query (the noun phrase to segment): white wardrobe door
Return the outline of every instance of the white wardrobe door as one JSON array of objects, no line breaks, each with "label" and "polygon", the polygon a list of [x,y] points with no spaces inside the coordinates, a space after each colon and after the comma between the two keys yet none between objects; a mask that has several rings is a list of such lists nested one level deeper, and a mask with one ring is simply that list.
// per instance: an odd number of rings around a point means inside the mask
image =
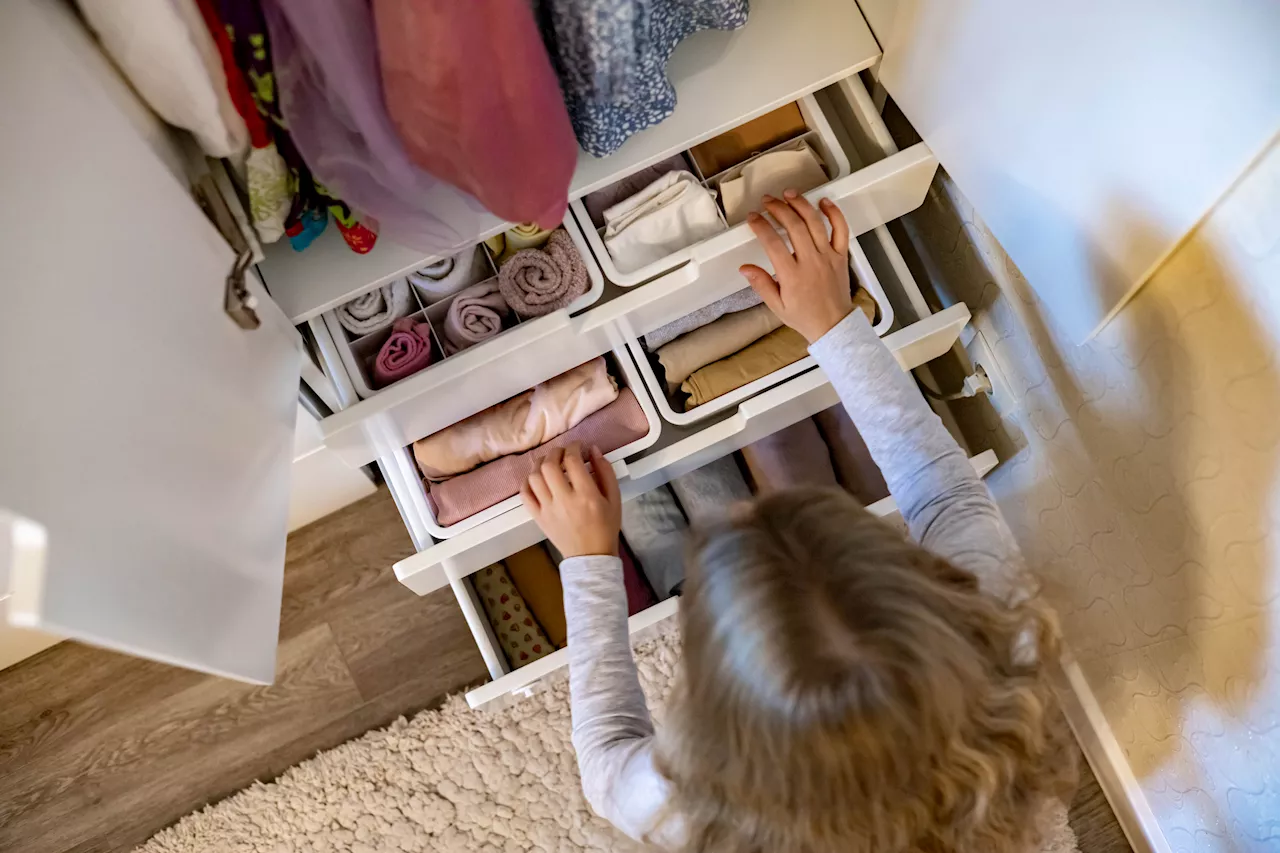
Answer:
[{"label": "white wardrobe door", "polygon": [[270,682],[274,673],[300,353],[295,332],[254,279],[262,326],[243,331],[223,311],[224,283],[234,257],[190,197],[106,92],[102,66],[88,60],[94,45],[60,4],[16,0],[0,5],[0,159],[4,173],[0,223],[0,503],[1,543],[23,532],[24,546],[0,548],[0,560],[10,561],[10,621],[145,657],[248,680]]},{"label": "white wardrobe door", "polygon": [[1280,4],[1273,0],[1082,0],[1066,4],[1019,0],[902,0],[890,27],[881,0],[871,0],[884,50],[880,79],[1061,324],[1078,340],[1086,338],[1142,283],[1280,131]]}]

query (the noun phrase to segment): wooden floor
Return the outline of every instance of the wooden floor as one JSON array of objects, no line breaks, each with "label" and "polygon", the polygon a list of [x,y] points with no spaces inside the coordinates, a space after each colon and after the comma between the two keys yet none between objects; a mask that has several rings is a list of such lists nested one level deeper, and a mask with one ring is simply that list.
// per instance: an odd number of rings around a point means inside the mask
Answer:
[{"label": "wooden floor", "polygon": [[[486,679],[486,670],[449,589],[418,598],[397,582],[388,567],[413,550],[393,503],[385,490],[292,535],[289,540],[276,683],[267,687],[252,687],[65,642],[0,673],[0,851],[19,853],[93,853],[128,850],[187,813],[224,798],[256,780],[268,780],[302,760],[396,718],[437,704],[446,694]],[[1130,850],[1092,776],[1087,776],[1070,814],[1084,853],[1119,853]]]}]

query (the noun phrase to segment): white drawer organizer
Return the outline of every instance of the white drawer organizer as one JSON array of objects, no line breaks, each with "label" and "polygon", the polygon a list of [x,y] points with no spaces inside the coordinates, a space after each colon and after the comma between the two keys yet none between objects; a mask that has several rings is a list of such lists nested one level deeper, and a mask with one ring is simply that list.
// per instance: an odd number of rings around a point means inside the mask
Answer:
[{"label": "white drawer organizer", "polygon": [[[357,396],[361,399],[367,399],[430,371],[439,369],[451,359],[463,353],[445,356],[442,337],[445,318],[456,294],[430,301],[416,286],[410,286],[411,312],[405,315],[427,323],[431,329],[432,364],[422,370],[380,389],[373,388],[372,363],[382,345],[392,333],[390,327],[364,336],[354,336],[341,325],[335,309],[323,313],[323,322]],[[564,310],[569,314],[576,313],[598,301],[604,289],[602,273],[588,248],[582,233],[573,218],[566,215],[563,227],[582,257],[588,271],[589,289]],[[556,321],[543,317],[523,319],[511,311],[503,332],[491,339],[470,347],[462,352],[470,352],[494,345],[494,341],[515,328]],[[474,248],[480,255],[476,265],[482,271],[469,283],[473,284],[498,277],[498,265],[485,245],[481,244]]]},{"label": "white drawer organizer", "polygon": [[[583,201],[580,197],[571,203],[571,209],[608,280],[623,287],[632,287],[653,279],[693,260],[696,244],[630,272],[618,271],[603,241],[604,223],[593,221]],[[834,180],[848,176],[850,164],[829,121],[811,94],[796,101],[809,131],[796,138],[805,140],[821,158],[829,178]],[[726,216],[717,190],[721,182],[738,173],[750,159],[713,176],[702,176],[692,156],[685,152],[689,167],[705,186],[717,192],[717,205],[723,223]],[[771,151],[794,144],[795,140],[775,146]],[[745,223],[733,227],[748,231]]]},{"label": "white drawer organizer", "polygon": [[[321,422],[327,445],[353,466],[378,461],[419,552],[394,566],[398,579],[420,595],[451,586],[495,681],[470,694],[470,702],[481,706],[529,685],[566,662],[563,651],[510,673],[468,580],[469,575],[543,538],[516,498],[445,530],[435,523],[410,447],[412,442],[605,352],[658,424],[657,410],[665,416],[659,432],[612,456],[626,500],[839,402],[833,388],[812,360],[764,379],[720,402],[688,413],[672,413],[664,395],[646,392],[644,374],[651,370],[636,340],[647,332],[744,287],[738,268],[746,262],[772,268],[748,228],[740,225],[690,248],[678,266],[635,287],[606,286],[600,300],[579,314],[563,311],[519,326],[359,401],[325,322],[311,322],[311,329],[337,387],[351,405]],[[875,270],[858,242],[851,248],[851,267],[880,305],[879,333],[904,369],[913,369],[950,351],[970,317],[963,304],[932,314],[883,224],[919,206],[936,170],[936,161],[924,144],[893,152],[882,120],[855,74],[803,101],[808,119],[838,144],[849,172],[806,194],[813,201],[828,197],[842,208],[854,234],[876,241],[890,268]],[[664,148],[628,163],[627,170],[587,185],[594,190],[676,152]],[[640,630],[676,610],[676,602],[669,599],[632,618],[632,630]],[[672,146],[678,152],[729,128],[718,125]],[[779,105],[770,101],[742,121]],[[591,230],[577,235],[591,244]]]}]

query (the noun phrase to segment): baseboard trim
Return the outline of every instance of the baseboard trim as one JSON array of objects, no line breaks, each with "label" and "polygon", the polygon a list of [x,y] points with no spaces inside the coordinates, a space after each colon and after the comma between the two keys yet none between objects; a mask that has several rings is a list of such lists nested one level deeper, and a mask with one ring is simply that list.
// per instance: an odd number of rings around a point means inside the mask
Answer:
[{"label": "baseboard trim", "polygon": [[1057,674],[1059,698],[1069,723],[1104,794],[1135,853],[1173,853],[1171,848],[1094,694],[1078,664],[1069,652],[1063,652]]}]

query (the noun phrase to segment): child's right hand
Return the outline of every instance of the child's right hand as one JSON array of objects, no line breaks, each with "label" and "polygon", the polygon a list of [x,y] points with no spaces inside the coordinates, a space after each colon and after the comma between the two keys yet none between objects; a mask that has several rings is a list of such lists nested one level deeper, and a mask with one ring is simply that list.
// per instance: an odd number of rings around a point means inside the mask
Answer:
[{"label": "child's right hand", "polygon": [[[850,287],[849,250],[850,230],[839,206],[824,198],[821,203],[821,213],[805,198],[792,190],[786,190],[784,202],[766,195],[763,206],[786,231],[793,248],[790,252],[772,224],[758,213],[749,214],[747,221],[766,252],[776,272],[773,276],[757,265],[744,265],[740,271],[769,308],[785,323],[813,344],[853,311]],[[828,240],[823,214],[831,221],[832,233]]]},{"label": "child's right hand", "polygon": [[583,461],[582,446],[575,444],[566,451],[558,449],[549,453],[521,490],[522,501],[546,536],[565,558],[593,555],[618,555],[621,520],[621,502],[619,486],[612,467],[595,446],[590,449],[591,471]]}]

